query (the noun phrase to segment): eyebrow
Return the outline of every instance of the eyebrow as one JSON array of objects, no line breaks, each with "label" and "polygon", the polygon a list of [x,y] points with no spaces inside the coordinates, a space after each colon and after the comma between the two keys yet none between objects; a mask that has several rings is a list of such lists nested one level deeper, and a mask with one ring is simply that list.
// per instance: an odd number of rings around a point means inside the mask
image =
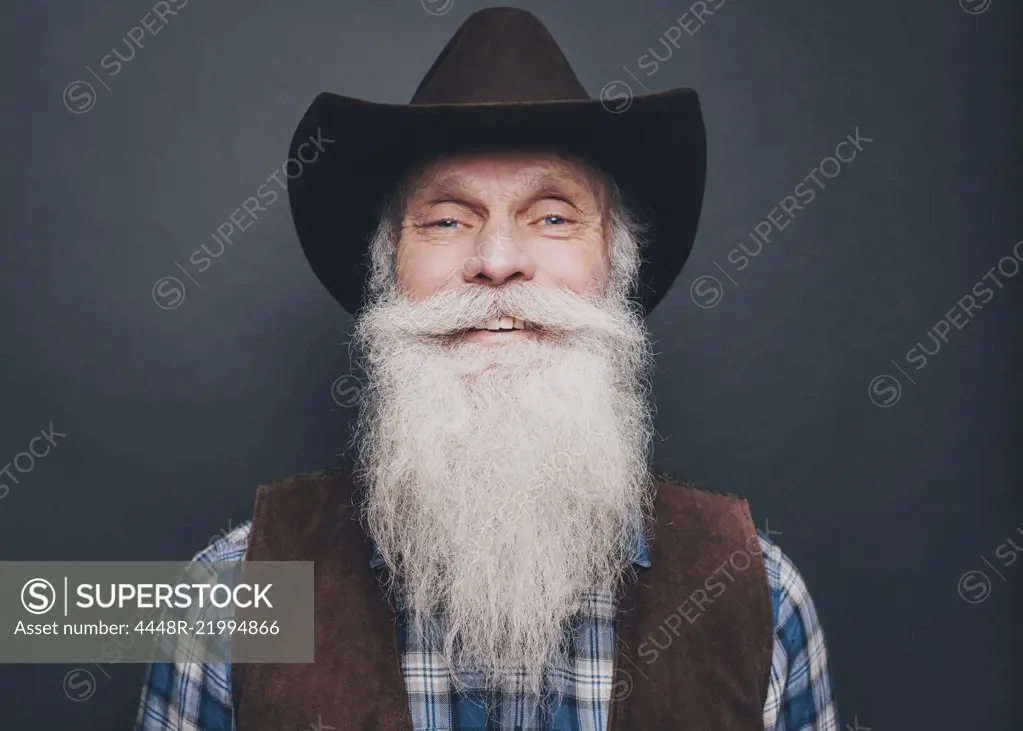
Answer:
[{"label": "eyebrow", "polygon": [[[432,204],[447,201],[464,203],[473,207],[481,204],[470,188],[464,174],[431,172],[416,177],[406,188],[406,201],[429,190],[431,195],[423,203]],[[533,201],[548,198],[561,200],[577,208],[575,191],[581,184],[587,187],[599,202],[600,193],[591,181],[579,179],[564,172],[545,170],[520,177],[519,182],[529,190],[528,197]]]},{"label": "eyebrow", "polygon": [[420,195],[425,191],[430,190],[430,196],[426,203],[434,203],[442,201],[452,201],[475,200],[467,180],[463,176],[456,174],[432,174],[420,180],[412,189],[410,197]]},{"label": "eyebrow", "polygon": [[[529,198],[534,201],[551,198],[563,201],[574,207],[578,207],[578,198],[577,191],[580,186],[580,181],[576,178],[563,173],[548,171],[531,174],[522,180],[524,184],[531,192]],[[589,187],[588,181],[582,181],[583,185]]]}]

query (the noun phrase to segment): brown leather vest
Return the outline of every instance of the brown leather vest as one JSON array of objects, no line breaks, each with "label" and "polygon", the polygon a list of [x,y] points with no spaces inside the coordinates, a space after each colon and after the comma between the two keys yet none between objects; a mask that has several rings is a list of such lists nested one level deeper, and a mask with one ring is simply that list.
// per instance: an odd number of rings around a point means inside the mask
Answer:
[{"label": "brown leather vest", "polygon": [[[746,501],[688,487],[657,483],[655,532],[650,547],[652,569],[641,568],[619,601],[614,684],[608,731],[671,729],[699,731],[764,731],[762,713],[768,685],[774,635],[772,606],[754,525]],[[369,565],[372,547],[356,518],[354,486],[346,473],[323,471],[258,488],[246,560],[314,561],[314,664],[244,664],[231,666],[237,731],[280,731],[321,726],[339,731],[411,731],[412,725],[396,641],[394,613]]]}]

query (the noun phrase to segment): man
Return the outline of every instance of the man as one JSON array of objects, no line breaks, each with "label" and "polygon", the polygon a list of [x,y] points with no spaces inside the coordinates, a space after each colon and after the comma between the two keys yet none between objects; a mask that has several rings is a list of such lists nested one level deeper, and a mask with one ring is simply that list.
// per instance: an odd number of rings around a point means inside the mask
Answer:
[{"label": "man", "polygon": [[745,501],[686,486],[656,483],[648,471],[653,424],[646,391],[652,354],[643,318],[666,293],[691,248],[704,189],[704,131],[696,95],[685,89],[633,99],[624,115],[588,98],[556,44],[535,16],[502,7],[475,13],[455,34],[407,106],[371,104],[330,94],[320,95],[300,123],[291,147],[318,138],[328,154],[290,181],[289,196],[302,247],[323,284],[356,319],[354,343],[366,377],[355,443],[356,470],[310,474],[260,488],[252,520],[195,557],[199,564],[238,559],[315,561],[315,663],[296,665],[153,664],[149,671],[137,728],[151,730],[417,729],[838,729],[823,635],[802,578],[778,548],[755,530]]}]

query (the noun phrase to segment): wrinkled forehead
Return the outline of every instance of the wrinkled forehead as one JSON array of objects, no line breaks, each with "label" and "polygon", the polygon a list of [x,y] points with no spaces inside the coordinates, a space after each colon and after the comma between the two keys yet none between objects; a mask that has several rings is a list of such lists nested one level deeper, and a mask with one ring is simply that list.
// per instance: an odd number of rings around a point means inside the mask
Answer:
[{"label": "wrinkled forehead", "polygon": [[603,209],[608,197],[607,177],[597,166],[582,158],[560,150],[537,148],[520,148],[505,150],[471,150],[437,156],[413,166],[405,175],[398,186],[398,193],[403,206],[424,199],[435,199],[449,194],[455,198],[459,192],[497,190],[512,194],[589,199]]}]

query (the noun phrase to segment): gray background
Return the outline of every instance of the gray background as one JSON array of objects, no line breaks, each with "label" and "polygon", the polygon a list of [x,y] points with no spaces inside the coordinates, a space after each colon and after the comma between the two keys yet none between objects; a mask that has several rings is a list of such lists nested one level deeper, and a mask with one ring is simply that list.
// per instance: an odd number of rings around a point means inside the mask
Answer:
[{"label": "gray background", "polygon": [[[1023,272],[1009,279],[917,373],[905,355],[932,327],[1022,238],[1020,5],[1012,0],[923,0],[839,2],[727,0],[692,36],[685,32],[655,74],[646,78],[638,60],[686,13],[689,3],[632,0],[628,3],[523,3],[544,19],[592,95],[615,80],[654,91],[690,85],[701,93],[709,134],[708,190],[695,251],[672,292],[649,320],[659,351],[657,465],[750,498],[755,516],[804,573],[827,635],[842,724],[877,729],[1021,729],[1011,673],[1021,637],[1015,595],[1023,583],[1023,563],[995,557],[1023,522],[1019,501]],[[300,254],[283,196],[193,283],[177,269],[282,162],[296,121],[317,92],[328,89],[376,101],[405,102],[460,21],[487,3],[375,0],[252,2],[190,0],[111,78],[99,64],[153,5],[118,0],[104,3],[35,2],[5,7],[0,30],[4,60],[2,247],[0,251],[0,465],[10,462],[47,425],[66,435],[0,498],[0,559],[182,559],[250,517],[255,485],[327,465],[344,443],[354,411],[334,381],[347,373],[347,317],[322,290]],[[118,729],[132,726],[144,667],[99,664],[65,678],[74,666],[0,666],[0,728]],[[742,272],[720,273],[729,252],[854,128],[873,140]],[[186,300],[173,310],[157,307],[152,287],[166,275],[184,280]],[[901,398],[883,409],[872,402],[867,386],[881,373],[900,380]],[[72,114],[61,94],[78,79],[96,87],[91,110]],[[689,287],[705,274],[721,281],[716,307],[697,307]],[[990,594],[978,602],[976,573],[960,596],[959,578],[973,569],[988,573]],[[884,404],[897,392],[884,380],[873,397]]]}]

